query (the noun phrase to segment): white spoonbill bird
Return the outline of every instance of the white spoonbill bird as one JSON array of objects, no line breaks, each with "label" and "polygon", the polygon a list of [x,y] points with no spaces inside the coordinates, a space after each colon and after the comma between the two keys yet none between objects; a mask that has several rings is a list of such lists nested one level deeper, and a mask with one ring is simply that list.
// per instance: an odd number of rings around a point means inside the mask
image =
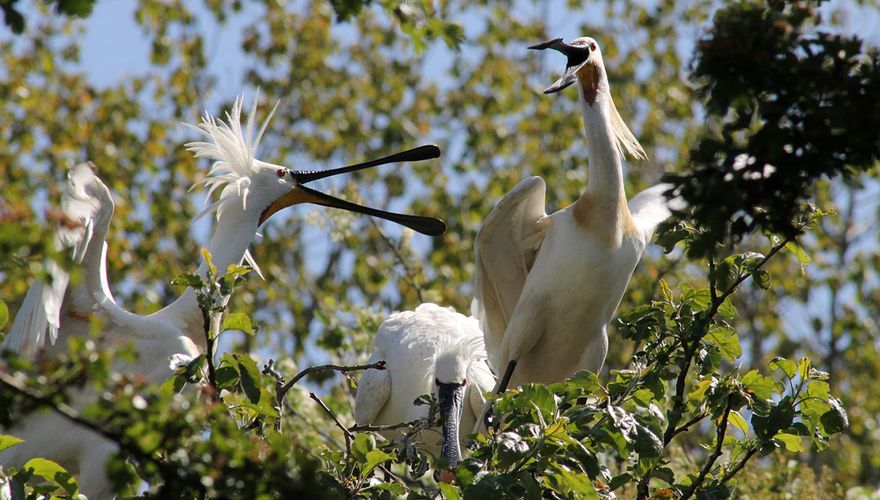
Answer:
[{"label": "white spoonbill bird", "polygon": [[[103,320],[102,341],[107,345],[131,341],[138,355],[136,363],[119,365],[113,368],[142,375],[151,382],[157,383],[169,378],[168,358],[177,352],[194,356],[204,349],[203,321],[194,290],[189,289],[170,305],[153,314],[143,316],[129,312],[117,304],[108,286],[106,270],[106,236],[114,209],[113,197],[90,164],[81,164],[71,170],[61,206],[68,221],[58,232],[58,241],[62,247],[71,249],[74,260],[82,266],[83,281],[68,291],[66,271],[50,264],[51,284],[35,282],[24,299],[8,336],[0,348],[28,356],[64,351],[67,342],[55,342],[56,338],[86,334],[94,315]],[[419,160],[440,156],[437,146],[424,146],[370,162],[317,172],[296,171],[256,159],[257,148],[274,110],[269,115],[259,130],[255,131],[256,98],[244,129],[240,120],[243,98],[238,98],[225,122],[206,114],[199,125],[193,126],[207,141],[186,144],[196,157],[207,157],[215,162],[207,178],[195,183],[209,186],[209,194],[221,188],[221,195],[202,214],[216,212],[216,223],[208,248],[218,269],[225,270],[228,265],[246,260],[253,264],[248,248],[259,226],[274,213],[288,206],[305,202],[335,207],[385,218],[427,234],[441,234],[445,229],[444,223],[436,219],[391,213],[358,205],[318,192],[304,185],[312,180],[392,162]],[[51,413],[35,414],[19,427],[6,431],[26,440],[0,455],[0,464],[22,465],[27,459],[39,456],[55,460],[79,476],[82,491],[93,499],[113,496],[104,471],[107,456],[115,448],[112,443]],[[92,398],[83,392],[73,395],[73,407],[84,407]],[[197,272],[203,276],[209,267],[203,262]]]},{"label": "white spoonbill bird", "polygon": [[491,364],[496,374],[504,374],[495,389],[502,393],[508,384],[549,383],[563,380],[579,369],[600,370],[607,352],[607,326],[614,315],[634,269],[657,225],[671,214],[664,192],[671,188],[663,183],[641,192],[627,203],[621,166],[624,153],[643,160],[647,156],[618,113],[611,97],[607,74],[598,45],[592,38],[582,37],[568,44],[559,38],[529,48],[541,50],[552,47],[569,57],[563,76],[543,93],[556,93],[577,81],[588,147],[589,178],[585,190],[573,204],[550,215],[545,214],[545,182],[539,177],[526,178],[502,199],[483,224],[476,240],[475,313],[480,319]]},{"label": "white spoonbill bird", "polygon": [[[442,445],[438,444],[438,435],[424,436],[427,447],[435,452],[439,446],[440,454],[451,467],[455,467],[461,459],[460,446],[466,442],[468,430],[472,429],[485,401],[483,393],[493,388],[496,381],[488,366],[482,333],[476,320],[432,303],[423,303],[413,311],[393,313],[383,322],[374,341],[374,353],[370,359],[371,363],[385,360],[387,369],[383,370],[370,369],[361,374],[356,395],[355,416],[356,424],[395,424],[427,416],[427,406],[414,406],[413,401],[421,395],[432,394],[438,397],[442,424],[440,434]],[[389,439],[394,439],[393,431],[386,431],[382,434]]]}]

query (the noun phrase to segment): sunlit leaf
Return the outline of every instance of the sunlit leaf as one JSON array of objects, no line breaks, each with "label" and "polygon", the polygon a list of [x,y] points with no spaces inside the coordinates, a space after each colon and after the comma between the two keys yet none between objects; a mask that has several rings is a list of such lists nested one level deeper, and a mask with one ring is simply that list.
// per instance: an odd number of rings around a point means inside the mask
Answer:
[{"label": "sunlit leaf", "polygon": [[805,451],[805,448],[802,442],[801,437],[796,435],[785,433],[778,433],[772,438],[781,442],[789,452],[796,452],[794,453]]},{"label": "sunlit leaf", "polygon": [[2,451],[18,444],[25,441],[22,439],[14,436],[8,435],[0,435],[0,451]]}]

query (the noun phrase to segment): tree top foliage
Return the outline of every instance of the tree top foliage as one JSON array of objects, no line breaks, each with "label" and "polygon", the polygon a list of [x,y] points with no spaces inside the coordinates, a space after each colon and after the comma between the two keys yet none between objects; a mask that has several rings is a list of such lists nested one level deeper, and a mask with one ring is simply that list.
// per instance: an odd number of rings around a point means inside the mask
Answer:
[{"label": "tree top foliage", "polygon": [[706,230],[691,250],[691,255],[706,255],[716,242],[731,238],[736,240],[753,231],[766,231],[790,235],[796,231],[794,220],[803,211],[814,184],[820,177],[849,176],[872,168],[880,157],[880,102],[876,98],[880,89],[880,50],[865,50],[859,37],[830,34],[815,26],[817,2],[738,2],[716,12],[711,29],[699,40],[690,72],[708,114],[707,134],[698,141],[690,155],[691,170],[668,176],[694,208],[693,221]]},{"label": "tree top foliage", "polygon": [[[171,360],[168,380],[158,388],[111,368],[135,355],[128,348],[105,349],[97,336],[69,339],[69,355],[35,366],[10,357],[0,360],[0,425],[6,430],[39,409],[51,408],[119,445],[108,469],[118,491],[132,495],[145,483],[149,495],[268,498],[319,493],[325,497],[526,498],[717,498],[737,494],[762,498],[782,490],[801,497],[880,482],[878,329],[871,319],[880,315],[878,234],[870,184],[877,158],[877,54],[851,35],[831,35],[814,2],[740,2],[717,8],[704,3],[570,2],[564,17],[601,44],[616,104],[653,160],[626,165],[626,191],[634,193],[667,175],[691,206],[657,238],[669,254],[651,248],[635,272],[612,332],[605,372],[579,373],[561,384],[526,386],[496,399],[504,420],[497,432],[477,438],[450,485],[433,479],[438,465],[419,439],[427,420],[402,425],[396,444],[352,423],[353,377],[313,363],[363,367],[382,316],[429,300],[469,311],[475,233],[496,202],[527,174],[546,178],[549,210],[573,202],[588,181],[583,131],[575,93],[548,98],[539,92],[551,71],[524,47],[551,37],[541,4],[476,0],[259,2],[240,22],[242,74],[217,73],[209,23],[227,23],[244,9],[240,2],[142,0],[133,15],[150,48],[144,69],[106,87],[92,84],[79,68],[81,24],[41,8],[21,35],[1,37],[0,173],[6,181],[0,211],[0,331],[47,259],[66,260],[52,249],[51,218],[69,164],[91,158],[118,201],[108,240],[108,271],[118,302],[147,314],[194,286],[220,331],[206,331],[213,353]],[[432,166],[370,172],[335,187],[347,199],[446,218],[449,232],[428,240],[368,219],[329,211],[294,211],[269,222],[251,249],[267,280],[263,283],[237,267],[224,277],[193,275],[201,249],[190,220],[200,209],[187,189],[209,169],[183,150],[189,135],[175,124],[194,121],[206,106],[218,115],[234,98],[224,93],[236,78],[282,103],[263,141],[267,161],[310,170],[431,141],[440,145],[445,155]],[[60,465],[40,459],[2,472],[21,494],[76,495],[77,479]],[[63,404],[83,386],[102,396],[94,405],[73,410]],[[2,435],[0,449],[17,445],[14,437]],[[681,54],[682,40],[694,43],[694,54]],[[417,403],[432,408],[430,394]]]}]

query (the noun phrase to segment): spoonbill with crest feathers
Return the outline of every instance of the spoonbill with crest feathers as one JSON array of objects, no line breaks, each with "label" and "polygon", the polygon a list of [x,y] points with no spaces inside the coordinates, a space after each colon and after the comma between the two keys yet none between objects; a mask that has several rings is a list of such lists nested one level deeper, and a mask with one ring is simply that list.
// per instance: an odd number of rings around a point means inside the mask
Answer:
[{"label": "spoonbill with crest feathers", "polygon": [[[103,343],[133,342],[138,361],[113,367],[143,376],[155,384],[170,377],[167,359],[178,352],[194,356],[204,349],[203,321],[194,290],[188,288],[177,300],[154,314],[144,316],[129,312],[117,304],[109,288],[106,270],[106,237],[114,209],[113,197],[90,164],[80,164],[70,171],[60,207],[70,224],[63,224],[56,235],[60,247],[70,249],[74,261],[82,266],[82,282],[68,290],[68,273],[55,264],[48,264],[52,283],[35,282],[26,295],[8,335],[0,348],[31,357],[65,351],[66,344],[55,339],[87,334],[93,315],[103,320]],[[199,125],[188,125],[206,140],[185,145],[197,156],[215,161],[207,177],[195,184],[209,187],[209,195],[219,189],[220,197],[198,216],[214,212],[217,220],[208,247],[218,270],[244,260],[256,266],[247,250],[259,226],[280,209],[300,203],[313,203],[381,217],[429,235],[443,234],[446,225],[437,219],[388,212],[348,202],[306,187],[307,183],[322,178],[393,162],[424,160],[440,156],[437,146],[424,146],[368,162],[329,170],[312,172],[293,170],[256,159],[257,149],[275,108],[256,131],[257,102],[255,98],[244,129],[241,122],[243,98],[238,98],[223,122],[206,113]],[[107,498],[113,496],[103,467],[114,444],[53,414],[47,413],[34,415],[20,426],[6,431],[26,440],[0,455],[0,463],[19,465],[36,455],[57,461],[79,477],[81,490],[91,498]],[[84,391],[73,396],[73,407],[80,408],[92,399]],[[196,272],[204,277],[209,267],[204,261]]]}]

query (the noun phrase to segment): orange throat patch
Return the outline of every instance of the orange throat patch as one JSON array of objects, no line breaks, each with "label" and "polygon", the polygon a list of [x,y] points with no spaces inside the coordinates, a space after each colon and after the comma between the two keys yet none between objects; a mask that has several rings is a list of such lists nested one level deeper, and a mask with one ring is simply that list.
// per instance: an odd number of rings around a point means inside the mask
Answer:
[{"label": "orange throat patch", "polygon": [[594,63],[590,62],[581,67],[577,72],[578,82],[582,89],[585,100],[588,104],[593,105],[595,102],[598,90],[599,80],[599,73]]}]

